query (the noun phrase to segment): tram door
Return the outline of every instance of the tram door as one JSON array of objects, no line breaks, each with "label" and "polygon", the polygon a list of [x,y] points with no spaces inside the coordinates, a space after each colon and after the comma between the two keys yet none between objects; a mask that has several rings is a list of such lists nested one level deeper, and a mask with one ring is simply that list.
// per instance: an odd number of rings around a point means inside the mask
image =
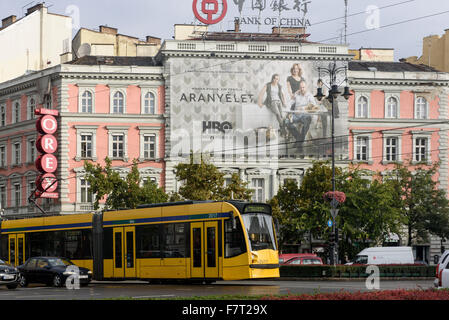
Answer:
[{"label": "tram door", "polygon": [[25,261],[25,235],[23,234],[10,234],[8,237],[8,245],[9,259],[9,263],[14,266],[18,266],[23,264]]},{"label": "tram door", "polygon": [[113,229],[113,274],[114,278],[136,278],[136,264],[135,241],[135,227],[118,227]]},{"label": "tram door", "polygon": [[191,226],[191,268],[191,278],[218,278],[219,274],[218,265],[218,222],[215,221],[208,222],[192,223]]}]

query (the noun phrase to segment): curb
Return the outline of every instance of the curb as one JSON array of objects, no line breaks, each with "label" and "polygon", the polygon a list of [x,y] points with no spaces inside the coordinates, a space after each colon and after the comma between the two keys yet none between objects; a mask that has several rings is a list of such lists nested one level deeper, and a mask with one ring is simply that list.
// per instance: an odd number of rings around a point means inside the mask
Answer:
[{"label": "curb", "polygon": [[[281,277],[275,280],[284,281],[366,281],[367,277],[357,278],[324,278],[322,277],[316,278],[311,277],[309,278],[287,277]],[[433,277],[380,277],[380,280],[391,281],[409,281],[418,280],[422,281],[425,280],[430,281],[436,279]],[[264,280],[262,279],[256,279],[259,280]]]}]

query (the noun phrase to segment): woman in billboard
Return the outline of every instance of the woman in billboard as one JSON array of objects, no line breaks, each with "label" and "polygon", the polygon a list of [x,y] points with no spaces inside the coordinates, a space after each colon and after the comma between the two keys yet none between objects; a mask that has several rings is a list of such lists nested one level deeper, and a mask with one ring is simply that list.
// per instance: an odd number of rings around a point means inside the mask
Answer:
[{"label": "woman in billboard", "polygon": [[291,74],[287,79],[287,87],[290,98],[293,102],[295,100],[295,96],[300,93],[300,84],[301,80],[305,80],[303,77],[303,72],[299,64],[295,63],[290,70]]}]

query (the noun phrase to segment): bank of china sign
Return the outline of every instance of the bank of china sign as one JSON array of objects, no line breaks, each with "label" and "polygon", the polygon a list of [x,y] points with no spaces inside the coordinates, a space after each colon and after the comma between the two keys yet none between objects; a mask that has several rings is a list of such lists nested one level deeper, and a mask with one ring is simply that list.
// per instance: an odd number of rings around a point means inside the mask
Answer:
[{"label": "bank of china sign", "polygon": [[[312,0],[231,0],[237,7],[240,16],[234,18],[239,21],[241,25],[273,26],[294,27],[306,27],[311,25],[310,20],[306,17]],[[201,22],[208,25],[216,24],[220,22],[226,17],[228,10],[228,0],[193,0],[193,11],[196,18]],[[246,11],[251,11],[248,15]]]}]

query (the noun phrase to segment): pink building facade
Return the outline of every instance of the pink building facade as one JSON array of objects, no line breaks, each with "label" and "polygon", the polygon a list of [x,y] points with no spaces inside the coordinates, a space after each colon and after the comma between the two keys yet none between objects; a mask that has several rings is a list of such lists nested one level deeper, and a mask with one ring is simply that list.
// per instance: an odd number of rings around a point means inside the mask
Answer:
[{"label": "pink building facade", "polygon": [[52,200],[42,199],[37,201],[47,213],[79,213],[93,211],[93,199],[86,180],[83,165],[85,160],[103,164],[106,157],[112,159],[112,166],[124,176],[130,171],[134,158],[139,162],[138,167],[143,181],[149,179],[161,186],[165,185],[164,174],[165,133],[164,108],[164,85],[161,68],[152,64],[151,59],[125,58],[110,58],[106,63],[94,57],[95,62],[91,59],[82,59],[72,64],[63,64],[39,73],[35,73],[1,84],[0,90],[0,199],[5,215],[22,217],[35,214],[38,210],[27,199],[34,189],[34,182],[38,174],[33,162],[39,154],[34,146],[38,137],[35,127],[34,108],[45,107],[58,110],[60,114],[58,119],[59,127],[57,133],[59,148],[55,155],[58,159],[58,168],[56,175],[59,180],[59,199]]},{"label": "pink building facade", "polygon": [[[379,172],[386,177],[396,162],[412,165],[423,162],[429,164],[440,162],[440,168],[435,177],[440,187],[449,194],[449,162],[448,145],[449,139],[448,130],[449,104],[448,75],[424,66],[415,66],[407,63],[354,61],[349,63],[350,69],[350,86],[354,94],[349,101],[348,115],[349,127],[349,161],[373,172]],[[437,238],[432,238],[431,242],[414,246],[416,257],[428,261],[435,255],[440,255],[441,239]],[[406,238],[401,245],[406,245]]]}]

